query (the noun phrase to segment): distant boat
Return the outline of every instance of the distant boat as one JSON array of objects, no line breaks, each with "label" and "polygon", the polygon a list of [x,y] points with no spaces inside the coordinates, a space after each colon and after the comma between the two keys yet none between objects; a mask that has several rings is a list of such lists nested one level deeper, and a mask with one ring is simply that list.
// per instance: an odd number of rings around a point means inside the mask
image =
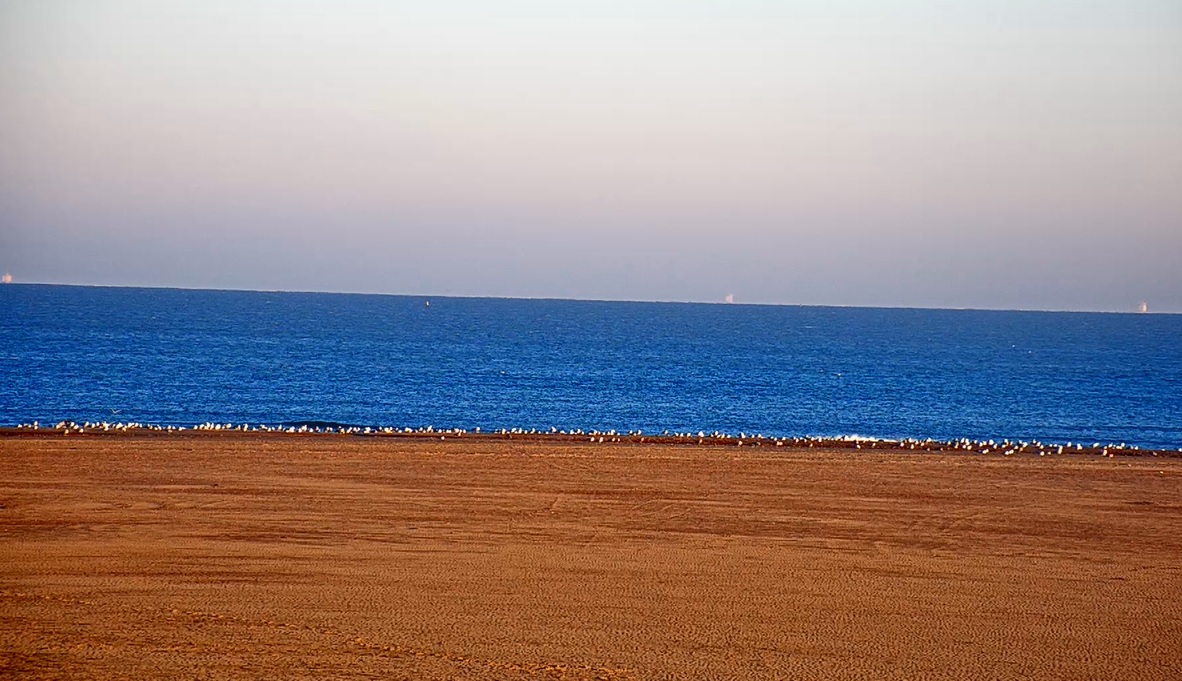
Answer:
[{"label": "distant boat", "polygon": [[1147,302],[1141,302],[1138,309],[1139,314],[1140,313],[1147,313],[1148,311],[1148,307]]}]

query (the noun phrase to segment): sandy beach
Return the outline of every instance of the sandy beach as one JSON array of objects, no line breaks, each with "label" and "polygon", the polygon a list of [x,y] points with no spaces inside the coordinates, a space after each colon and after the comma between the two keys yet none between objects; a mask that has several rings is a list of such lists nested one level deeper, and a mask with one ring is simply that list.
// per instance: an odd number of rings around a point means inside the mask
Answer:
[{"label": "sandy beach", "polygon": [[1182,459],[1150,456],[1011,456],[905,451],[512,440],[210,434],[96,437],[49,434],[0,437],[0,678],[139,678],[674,679],[702,678],[949,679],[989,678],[1158,679],[1182,677]]}]

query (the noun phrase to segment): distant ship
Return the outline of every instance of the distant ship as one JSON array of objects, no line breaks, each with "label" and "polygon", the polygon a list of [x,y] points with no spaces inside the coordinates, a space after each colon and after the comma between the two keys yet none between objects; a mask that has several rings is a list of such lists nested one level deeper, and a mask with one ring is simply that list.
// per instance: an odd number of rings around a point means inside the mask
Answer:
[{"label": "distant ship", "polygon": [[1140,313],[1147,313],[1148,311],[1148,307],[1147,302],[1141,302],[1138,309],[1139,314]]}]

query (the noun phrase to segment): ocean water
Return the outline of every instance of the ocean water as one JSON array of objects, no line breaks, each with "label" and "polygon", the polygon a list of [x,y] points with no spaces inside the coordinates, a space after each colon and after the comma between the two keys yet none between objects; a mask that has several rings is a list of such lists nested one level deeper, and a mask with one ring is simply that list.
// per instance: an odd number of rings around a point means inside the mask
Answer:
[{"label": "ocean water", "polygon": [[833,436],[1039,439],[1049,442],[1120,442],[1154,448],[1182,448],[1182,315],[1150,315],[439,298],[377,295],[0,285],[0,424],[101,420],[190,425],[207,421],[260,424],[315,420],[359,425],[452,428],[538,428],[747,432],[778,436]]}]

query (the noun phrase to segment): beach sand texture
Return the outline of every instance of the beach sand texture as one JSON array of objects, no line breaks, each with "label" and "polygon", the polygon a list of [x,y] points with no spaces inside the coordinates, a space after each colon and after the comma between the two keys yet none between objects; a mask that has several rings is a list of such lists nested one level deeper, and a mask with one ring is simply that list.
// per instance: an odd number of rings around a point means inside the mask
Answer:
[{"label": "beach sand texture", "polygon": [[0,440],[0,678],[126,678],[687,679],[700,678],[951,679],[989,678],[1158,679],[1182,677],[1182,458],[1014,457],[901,452],[571,443],[224,434],[153,437],[42,436]]}]

